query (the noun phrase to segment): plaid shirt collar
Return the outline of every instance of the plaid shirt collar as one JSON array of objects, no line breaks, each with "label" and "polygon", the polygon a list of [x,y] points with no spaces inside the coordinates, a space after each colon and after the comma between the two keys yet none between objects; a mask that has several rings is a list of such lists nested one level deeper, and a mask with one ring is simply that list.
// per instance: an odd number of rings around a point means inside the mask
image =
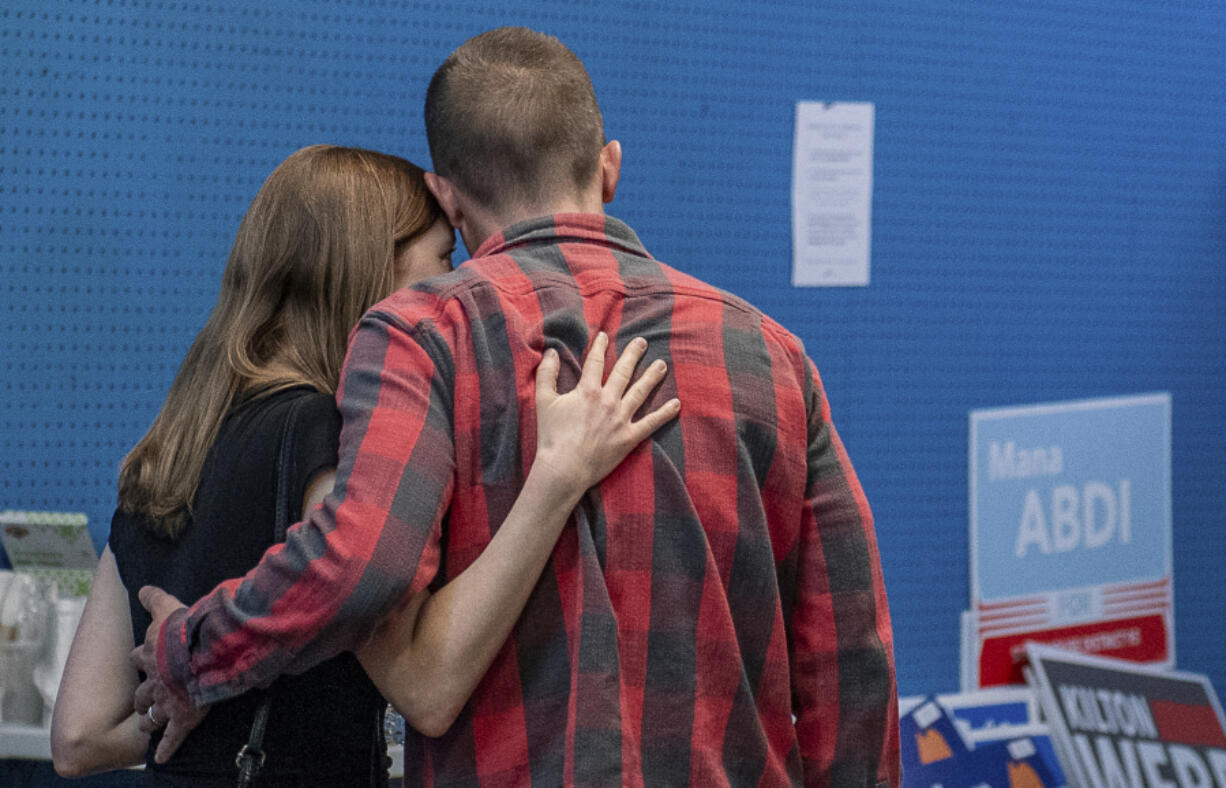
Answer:
[{"label": "plaid shirt collar", "polygon": [[651,257],[633,230],[622,221],[604,214],[572,213],[541,216],[515,224],[487,238],[473,255],[473,259],[505,253],[518,249],[542,244],[575,243],[595,243],[644,257]]}]

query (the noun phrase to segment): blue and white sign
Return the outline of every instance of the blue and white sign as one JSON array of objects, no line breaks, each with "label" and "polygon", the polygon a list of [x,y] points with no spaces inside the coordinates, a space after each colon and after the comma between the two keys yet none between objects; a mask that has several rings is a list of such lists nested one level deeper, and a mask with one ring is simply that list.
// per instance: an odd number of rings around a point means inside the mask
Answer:
[{"label": "blue and white sign", "polygon": [[[1170,441],[1171,402],[1168,393],[975,411],[970,414],[970,527],[973,604],[1035,596],[1080,587],[1106,587],[1169,578],[1171,568]],[[1099,610],[1065,611],[1056,619],[1087,619]]]},{"label": "blue and white sign", "polygon": [[1076,651],[1168,666],[1174,663],[1170,480],[1171,400],[1167,393],[973,411],[970,415],[969,470],[972,607],[963,617],[962,674],[964,690],[1019,682],[1026,642],[1037,641]]}]

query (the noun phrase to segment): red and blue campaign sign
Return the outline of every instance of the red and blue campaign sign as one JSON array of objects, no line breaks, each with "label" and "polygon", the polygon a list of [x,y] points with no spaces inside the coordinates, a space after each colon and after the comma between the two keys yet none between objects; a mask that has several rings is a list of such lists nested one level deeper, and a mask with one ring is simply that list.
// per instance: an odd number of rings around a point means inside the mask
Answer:
[{"label": "red and blue campaign sign", "polygon": [[1037,640],[1073,650],[1168,666],[1173,664],[1170,472],[1170,397],[1166,394],[1132,396],[973,411],[970,415],[969,467],[972,617],[970,655],[975,661],[973,686],[1020,683],[1024,641]]},{"label": "red and blue campaign sign", "polygon": [[1088,788],[1210,788],[1226,786],[1226,728],[1220,703],[1207,677],[1198,674],[1160,671],[1129,662],[1066,652],[1032,643],[1027,648],[1030,663],[1028,678],[1037,693],[1065,772],[1073,778],[1074,784]]}]

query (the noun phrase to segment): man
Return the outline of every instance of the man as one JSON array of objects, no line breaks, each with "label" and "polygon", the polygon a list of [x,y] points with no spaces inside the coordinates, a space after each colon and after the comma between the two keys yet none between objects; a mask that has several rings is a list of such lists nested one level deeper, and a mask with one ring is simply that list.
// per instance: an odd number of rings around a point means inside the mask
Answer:
[{"label": "man", "polygon": [[[426,124],[434,167],[427,183],[474,255],[462,268],[376,305],[354,334],[339,403],[345,420],[337,496],[290,540],[287,550],[320,556],[301,568],[267,558],[233,593],[221,591],[171,616],[154,643],[157,670],[173,693],[207,704],[359,643],[396,596],[456,575],[480,552],[512,503],[531,461],[531,374],[546,347],[554,347],[573,371],[597,327],[620,347],[637,335],[670,363],[671,375],[647,406],[677,395],[682,415],[655,434],[649,450],[634,454],[581,502],[511,635],[456,722],[437,739],[411,735],[405,747],[406,780],[446,784],[807,785],[868,786],[899,783],[897,713],[891,630],[870,510],[832,424],[821,383],[798,339],[743,301],[653,260],[628,226],[603,214],[619,183],[621,145],[606,141],[591,82],[580,61],[560,41],[522,28],[501,28],[466,41],[436,71],[426,97]],[[423,430],[401,443],[382,439],[378,402],[421,402]]]}]

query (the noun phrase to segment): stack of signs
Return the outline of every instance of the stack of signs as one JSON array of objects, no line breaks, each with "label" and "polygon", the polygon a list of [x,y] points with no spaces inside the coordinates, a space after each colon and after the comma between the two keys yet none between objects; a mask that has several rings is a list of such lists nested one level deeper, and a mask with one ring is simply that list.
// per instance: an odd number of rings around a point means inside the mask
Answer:
[{"label": "stack of signs", "polygon": [[1031,643],[1027,648],[1031,665],[1025,672],[1041,702],[1062,763],[1075,784],[1087,788],[1209,788],[1226,786],[1226,730],[1221,707],[1208,679],[1203,675],[1151,669],[1131,662],[1088,656]]},{"label": "stack of signs", "polygon": [[900,721],[904,788],[981,788],[1061,788],[1065,783],[1045,725],[1038,721],[1033,695],[1027,688],[1009,688],[1008,694],[972,693],[931,697],[900,707],[903,712]]},{"label": "stack of signs", "polygon": [[963,615],[962,689],[1021,683],[1025,641],[1038,641],[1076,651],[1164,666],[1174,665],[1170,485],[1170,396],[1151,395],[977,411],[970,413],[969,469],[971,568],[971,610]]}]

